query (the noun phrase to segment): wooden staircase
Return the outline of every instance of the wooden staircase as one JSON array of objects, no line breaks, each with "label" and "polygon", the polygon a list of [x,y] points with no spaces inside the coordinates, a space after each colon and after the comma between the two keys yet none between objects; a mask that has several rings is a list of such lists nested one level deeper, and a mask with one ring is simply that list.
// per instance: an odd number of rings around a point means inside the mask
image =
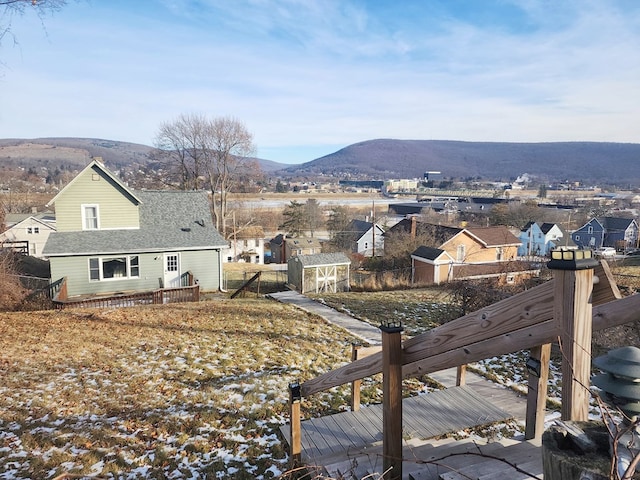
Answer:
[{"label": "wooden staircase", "polygon": [[[459,441],[449,438],[439,440],[421,441],[412,440],[406,443],[403,450],[403,480],[515,480],[542,479],[542,467],[541,448],[539,442],[508,439],[487,443],[483,440],[465,440]],[[383,476],[382,446],[346,460],[324,467],[323,477],[338,480],[360,480],[364,479],[379,480]]]}]

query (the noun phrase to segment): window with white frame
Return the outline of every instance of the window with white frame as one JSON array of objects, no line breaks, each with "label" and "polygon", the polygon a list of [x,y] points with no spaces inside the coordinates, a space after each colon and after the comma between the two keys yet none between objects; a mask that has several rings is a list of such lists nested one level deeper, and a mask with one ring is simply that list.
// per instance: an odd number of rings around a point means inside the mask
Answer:
[{"label": "window with white frame", "polygon": [[457,260],[458,262],[462,262],[465,260],[466,252],[466,246],[463,244],[457,246]]},{"label": "window with white frame", "polygon": [[94,257],[89,259],[89,279],[92,281],[115,280],[135,278],[139,278],[139,256],[123,256],[121,257]]},{"label": "window with white frame", "polygon": [[82,212],[83,230],[95,230],[99,229],[99,212],[98,205],[82,205]]}]

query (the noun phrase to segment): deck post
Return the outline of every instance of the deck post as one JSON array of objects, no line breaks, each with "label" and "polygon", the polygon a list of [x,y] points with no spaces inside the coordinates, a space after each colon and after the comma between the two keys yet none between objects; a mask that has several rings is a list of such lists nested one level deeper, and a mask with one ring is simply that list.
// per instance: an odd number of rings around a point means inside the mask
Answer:
[{"label": "deck post", "polygon": [[456,374],[456,386],[462,386],[466,385],[466,372],[467,368],[466,364],[464,365],[460,365],[457,367]]},{"label": "deck post", "polygon": [[301,430],[300,407],[301,400],[300,385],[298,382],[289,384],[290,427],[290,468],[293,470],[299,467],[301,463]]},{"label": "deck post", "polygon": [[401,334],[403,330],[402,323],[398,321],[389,321],[381,323],[380,328],[382,332],[383,376],[383,467],[385,480],[398,480],[402,478],[402,350]]},{"label": "deck post", "polygon": [[547,390],[551,344],[544,344],[531,349],[529,359],[527,362],[528,380],[528,387],[526,413],[525,428],[525,440],[537,439],[541,439],[544,431],[544,422],[546,406]]},{"label": "deck post", "polygon": [[562,394],[561,419],[567,421],[588,421],[590,373],[591,367],[592,309],[591,297],[593,289],[594,267],[599,264],[592,256],[591,250],[552,250],[552,258],[547,266],[554,271],[555,290],[554,299],[554,318],[558,325],[560,333],[560,345],[562,356]]},{"label": "deck post", "polygon": [[[361,379],[356,379],[351,384],[351,398],[350,403],[351,411],[356,411],[360,410],[360,399]],[[358,352],[361,346],[357,344],[352,343],[351,361],[356,361],[358,358]]]}]

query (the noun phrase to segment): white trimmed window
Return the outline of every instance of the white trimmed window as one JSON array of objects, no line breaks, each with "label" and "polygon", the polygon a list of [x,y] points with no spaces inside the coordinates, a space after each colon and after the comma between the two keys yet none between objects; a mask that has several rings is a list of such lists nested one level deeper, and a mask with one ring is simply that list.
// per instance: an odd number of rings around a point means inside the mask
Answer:
[{"label": "white trimmed window", "polygon": [[89,258],[89,277],[90,281],[102,281],[126,279],[135,278],[139,278],[139,256],[124,256],[122,257],[97,257]]},{"label": "white trimmed window", "polygon": [[464,262],[466,254],[466,246],[463,244],[461,244],[457,246],[457,253],[456,251],[457,256],[456,260],[459,262]]},{"label": "white trimmed window", "polygon": [[99,229],[99,210],[98,205],[82,205],[82,224],[83,230],[95,230]]}]

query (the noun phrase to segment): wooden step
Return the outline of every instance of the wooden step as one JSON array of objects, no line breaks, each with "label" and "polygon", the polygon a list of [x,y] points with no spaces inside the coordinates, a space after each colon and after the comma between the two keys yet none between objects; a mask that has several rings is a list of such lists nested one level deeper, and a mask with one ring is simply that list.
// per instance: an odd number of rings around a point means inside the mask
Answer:
[{"label": "wooden step", "polygon": [[541,458],[528,462],[515,464],[527,474],[516,471],[512,468],[503,471],[481,476],[478,480],[529,480],[534,479],[543,480],[543,467]]},{"label": "wooden step", "polygon": [[[355,455],[347,459],[325,466],[325,473],[324,477],[334,479],[353,479],[370,478],[374,479],[379,477],[383,471],[382,445],[377,445],[366,449],[366,453]],[[403,447],[403,457],[409,461],[404,463],[411,465],[417,451],[421,455],[432,454],[435,450],[460,443],[455,439],[451,437],[437,440],[423,440],[412,438],[405,441]]]},{"label": "wooden step", "polygon": [[494,458],[468,456],[465,460],[468,462],[465,466],[460,466],[449,472],[444,473],[440,476],[441,480],[465,480],[472,479],[476,480],[484,476],[486,478],[493,478],[499,474],[505,473],[509,473],[513,476],[518,473],[511,464],[515,465],[537,461],[541,467],[542,462],[539,448],[527,442],[521,442],[518,444],[509,446],[500,451],[491,454]]},{"label": "wooden step", "polygon": [[417,463],[404,462],[403,471],[407,478],[415,480],[439,480],[441,474],[449,472],[453,469],[467,466],[471,458],[478,462],[483,461],[483,457],[475,454],[498,455],[506,448],[501,442],[484,443],[472,440],[462,440],[432,451],[428,450],[426,452],[416,451]]}]

